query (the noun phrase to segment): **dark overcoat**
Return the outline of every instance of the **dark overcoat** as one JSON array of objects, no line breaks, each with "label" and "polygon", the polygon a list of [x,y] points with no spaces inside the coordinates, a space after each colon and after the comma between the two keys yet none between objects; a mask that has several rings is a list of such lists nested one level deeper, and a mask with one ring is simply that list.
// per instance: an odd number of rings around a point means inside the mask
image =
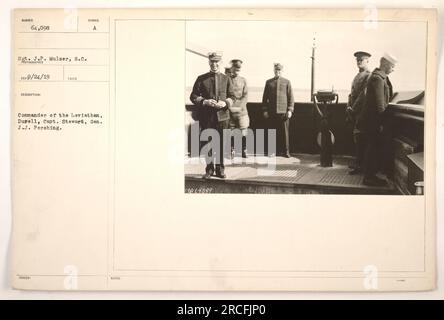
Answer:
[{"label": "dark overcoat", "polygon": [[367,81],[371,74],[371,72],[367,70],[363,70],[356,75],[352,81],[351,92],[348,98],[348,106],[352,109],[352,113],[355,119],[362,110],[365,103],[365,90],[367,83]]},{"label": "dark overcoat", "polygon": [[378,68],[376,68],[369,77],[366,88],[365,103],[362,112],[358,115],[357,122],[357,128],[363,132],[371,134],[378,133],[384,121],[385,111],[393,95],[393,91],[392,86],[386,74]]},{"label": "dark overcoat", "polygon": [[[221,117],[229,118],[229,112],[228,108],[232,105],[235,99],[232,83],[226,75],[218,72],[218,73],[209,72],[198,76],[195,82],[189,99],[198,107],[198,118],[203,128],[218,128],[218,119],[223,118]],[[221,110],[206,106],[203,105],[203,101],[207,99],[213,99],[217,101],[221,100],[226,102],[227,106]],[[219,112],[219,118],[217,117]]]}]

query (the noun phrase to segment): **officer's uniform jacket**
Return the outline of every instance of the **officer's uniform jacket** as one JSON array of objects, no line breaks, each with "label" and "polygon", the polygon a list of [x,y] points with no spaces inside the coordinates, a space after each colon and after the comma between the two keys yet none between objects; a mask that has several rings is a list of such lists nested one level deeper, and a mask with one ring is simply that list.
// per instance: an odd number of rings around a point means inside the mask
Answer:
[{"label": "officer's uniform jacket", "polygon": [[[199,120],[203,127],[216,127],[218,122],[218,112],[220,117],[225,116],[229,119],[229,109],[235,100],[232,83],[226,75],[219,72],[215,73],[209,72],[198,76],[195,82],[193,88],[190,98],[193,104],[200,107],[198,113]],[[223,100],[228,105],[224,108],[219,110],[215,108],[203,105],[203,101],[207,99],[213,99],[217,101]]]},{"label": "officer's uniform jacket", "polygon": [[243,116],[247,116],[248,114],[247,106],[248,94],[248,90],[247,86],[246,79],[240,76],[230,77],[230,80],[232,83],[234,95],[236,99],[232,106],[229,108],[231,113],[232,117],[237,118]]},{"label": "officer's uniform jacket", "polygon": [[355,118],[361,111],[365,103],[365,91],[368,79],[371,74],[370,70],[363,70],[357,74],[354,78],[352,82],[351,91],[348,98],[348,105],[352,110],[352,114]]},{"label": "officer's uniform jacket", "polygon": [[293,93],[290,81],[282,77],[275,77],[266,81],[265,87],[263,92],[262,105],[263,111],[279,114],[285,113],[289,111],[293,112],[294,108],[294,100]]},{"label": "officer's uniform jacket", "polygon": [[393,95],[393,89],[391,84],[387,75],[378,68],[376,68],[369,77],[366,89],[365,102],[364,107],[358,118],[357,127],[364,132],[373,133],[377,133],[384,120],[384,113]]}]

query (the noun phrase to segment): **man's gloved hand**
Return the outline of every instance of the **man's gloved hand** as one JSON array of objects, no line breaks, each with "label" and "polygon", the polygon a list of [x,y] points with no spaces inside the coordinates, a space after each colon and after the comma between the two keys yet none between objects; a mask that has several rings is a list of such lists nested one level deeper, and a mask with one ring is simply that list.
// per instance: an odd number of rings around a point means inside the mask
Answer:
[{"label": "man's gloved hand", "polygon": [[292,116],[292,112],[291,111],[287,111],[286,115],[286,119],[290,119]]},{"label": "man's gloved hand", "polygon": [[205,106],[214,107],[216,103],[217,102],[213,99],[206,99],[203,101],[203,105]]},{"label": "man's gloved hand", "polygon": [[220,109],[225,108],[226,106],[226,102],[221,100],[217,102],[216,102],[215,106]]},{"label": "man's gloved hand", "polygon": [[349,106],[348,105],[345,111],[346,117],[346,122],[352,122],[354,120],[353,109]]},{"label": "man's gloved hand", "polygon": [[263,114],[264,118],[267,119],[269,118],[269,115],[267,111],[264,111]]}]

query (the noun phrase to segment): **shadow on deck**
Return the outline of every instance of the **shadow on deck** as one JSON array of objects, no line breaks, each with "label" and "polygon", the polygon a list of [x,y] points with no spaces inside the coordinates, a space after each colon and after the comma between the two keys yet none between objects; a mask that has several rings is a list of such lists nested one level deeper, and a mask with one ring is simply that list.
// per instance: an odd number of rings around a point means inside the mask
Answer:
[{"label": "shadow on deck", "polygon": [[275,157],[275,166],[268,171],[265,162],[255,161],[252,155],[246,160],[238,157],[233,160],[226,160],[225,167],[226,179],[214,178],[207,180],[202,179],[202,175],[206,169],[202,159],[192,158],[185,166],[185,193],[257,193],[282,194],[398,194],[392,182],[388,180],[388,185],[384,187],[375,187],[363,185],[363,175],[349,175],[348,165],[352,161],[350,157],[344,156],[335,156],[333,167],[326,168],[319,165],[319,155],[294,154],[292,158]]}]

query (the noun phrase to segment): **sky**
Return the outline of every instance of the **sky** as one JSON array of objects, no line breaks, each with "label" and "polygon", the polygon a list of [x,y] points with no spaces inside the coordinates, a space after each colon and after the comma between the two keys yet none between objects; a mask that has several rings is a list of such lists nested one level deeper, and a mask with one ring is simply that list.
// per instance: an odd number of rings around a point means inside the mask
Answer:
[{"label": "sky", "polygon": [[[357,71],[355,59],[353,53],[357,50],[371,52],[370,65],[371,70],[378,66],[380,57],[387,51],[398,59],[395,71],[390,77],[396,91],[424,90],[425,86],[426,46],[426,24],[422,22],[379,22],[370,28],[362,22],[312,22],[290,21],[286,22],[268,21],[187,21],[186,36],[187,47],[196,47],[206,51],[220,51],[224,54],[221,68],[228,66],[231,59],[236,58],[244,60],[242,74],[247,80],[249,87],[263,87],[266,79],[273,77],[273,62],[279,62],[284,65],[283,77],[288,78],[295,89],[309,90],[311,78],[311,53],[314,36],[316,45],[316,59],[315,86],[316,90],[323,89],[347,90],[351,87],[351,82]],[[186,87],[192,86],[197,76],[209,71],[208,60],[187,51],[186,56]]]}]

